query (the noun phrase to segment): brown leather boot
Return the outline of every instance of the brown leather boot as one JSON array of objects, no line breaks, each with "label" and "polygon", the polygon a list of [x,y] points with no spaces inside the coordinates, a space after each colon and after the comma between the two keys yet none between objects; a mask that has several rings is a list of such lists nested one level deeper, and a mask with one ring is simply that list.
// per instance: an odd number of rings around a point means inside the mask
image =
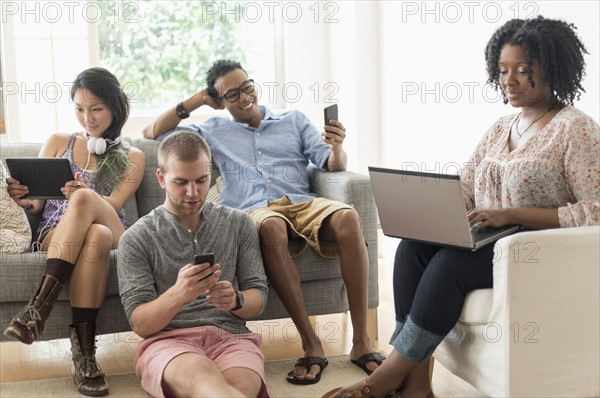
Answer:
[{"label": "brown leather boot", "polygon": [[14,317],[9,326],[5,330],[3,334],[26,344],[30,344],[37,340],[44,329],[45,323],[59,294],[63,287],[56,278],[46,273],[42,279],[35,294],[31,297],[27,305]]},{"label": "brown leather boot", "polygon": [[70,326],[70,334],[72,357],[73,362],[72,373],[74,383],[79,393],[88,396],[100,396],[107,395],[109,392],[105,376],[95,358],[95,325],[90,323],[81,323]]}]

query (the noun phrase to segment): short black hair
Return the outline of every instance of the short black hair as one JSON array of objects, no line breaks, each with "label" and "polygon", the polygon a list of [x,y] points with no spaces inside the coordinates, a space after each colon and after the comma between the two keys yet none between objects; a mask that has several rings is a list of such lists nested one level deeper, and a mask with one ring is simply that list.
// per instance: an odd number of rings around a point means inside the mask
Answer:
[{"label": "short black hair", "polygon": [[[550,107],[554,108],[565,105],[573,105],[574,99],[579,100],[581,93],[585,91],[581,84],[582,79],[585,74],[585,66],[584,55],[588,53],[575,31],[575,25],[559,20],[548,19],[541,16],[531,19],[514,19],[507,22],[495,32],[487,44],[485,51],[485,57],[487,65],[488,81],[497,90],[499,86],[499,67],[498,63],[500,52],[504,45],[517,45],[522,47],[526,55],[529,81],[534,86],[531,67],[534,60],[538,60],[541,66],[541,73],[549,84],[554,97]],[[502,92],[504,104],[509,102]]]},{"label": "short black hair", "polygon": [[215,62],[207,72],[206,81],[208,89],[209,95],[214,98],[218,98],[219,95],[215,87],[214,88],[217,79],[233,70],[240,69],[246,72],[242,67],[240,63],[236,61],[223,59]]}]

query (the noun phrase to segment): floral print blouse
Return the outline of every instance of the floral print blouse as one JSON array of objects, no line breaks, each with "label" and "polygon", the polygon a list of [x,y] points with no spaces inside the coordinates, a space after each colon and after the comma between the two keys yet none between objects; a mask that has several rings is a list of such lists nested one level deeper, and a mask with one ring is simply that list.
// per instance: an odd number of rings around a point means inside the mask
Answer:
[{"label": "floral print blouse", "polygon": [[596,225],[600,222],[600,131],[598,123],[581,111],[571,106],[567,106],[558,112],[546,126],[522,145],[512,151],[508,147],[511,126],[517,115],[503,116],[487,131],[462,171],[461,178],[468,209],[486,209],[516,207],[558,208],[559,223],[562,228]]}]

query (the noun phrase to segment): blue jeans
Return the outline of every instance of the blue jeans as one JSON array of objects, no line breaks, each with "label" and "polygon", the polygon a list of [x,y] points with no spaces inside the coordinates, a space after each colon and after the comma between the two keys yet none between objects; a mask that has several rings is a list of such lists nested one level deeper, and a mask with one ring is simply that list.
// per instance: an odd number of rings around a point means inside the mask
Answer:
[{"label": "blue jeans", "polygon": [[420,362],[428,359],[442,340],[452,329],[458,320],[463,306],[466,294],[475,289],[492,287],[492,275],[493,243],[474,252],[462,249],[422,243],[403,239],[398,246],[395,259],[393,280],[395,312],[397,325],[390,342],[403,357]]}]

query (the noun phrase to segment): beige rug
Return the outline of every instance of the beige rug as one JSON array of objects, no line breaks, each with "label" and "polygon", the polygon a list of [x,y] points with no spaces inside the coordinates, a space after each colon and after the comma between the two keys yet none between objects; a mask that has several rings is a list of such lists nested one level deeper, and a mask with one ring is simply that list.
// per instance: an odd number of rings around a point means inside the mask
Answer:
[{"label": "beige rug", "polygon": [[[320,397],[325,393],[336,387],[353,383],[363,379],[367,374],[351,363],[348,356],[328,356],[329,364],[325,370],[319,383],[313,385],[299,386],[290,384],[286,380],[286,375],[293,367],[294,360],[269,361],[265,362],[266,378],[271,398],[306,397]],[[0,383],[0,397],[83,397],[76,392],[71,379],[54,379],[25,382]],[[124,374],[108,375],[107,379],[110,387],[110,397],[149,397],[141,388],[137,376],[132,373]]]}]

